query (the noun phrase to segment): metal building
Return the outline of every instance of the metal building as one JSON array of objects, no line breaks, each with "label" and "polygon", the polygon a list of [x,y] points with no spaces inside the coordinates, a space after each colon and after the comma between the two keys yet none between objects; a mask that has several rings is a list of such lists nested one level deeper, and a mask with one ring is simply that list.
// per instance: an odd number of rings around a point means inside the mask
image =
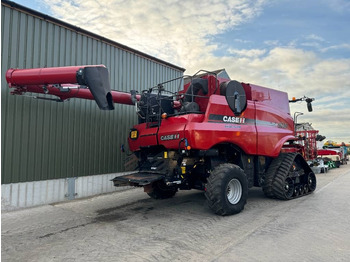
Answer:
[{"label": "metal building", "polygon": [[112,89],[127,91],[134,89],[140,91],[163,81],[183,75],[184,69],[64,22],[6,0],[2,0],[1,7],[1,159],[2,209],[9,209],[53,202],[107,192],[115,190],[109,179],[115,176],[108,173],[123,172],[125,156],[119,149],[122,144],[126,143],[129,129],[136,120],[134,107],[117,105],[114,111],[100,111],[94,101],[82,100],[72,100],[66,103],[61,103],[10,95],[5,78],[5,71],[10,68],[29,68],[76,65],[105,64],[109,70]]}]

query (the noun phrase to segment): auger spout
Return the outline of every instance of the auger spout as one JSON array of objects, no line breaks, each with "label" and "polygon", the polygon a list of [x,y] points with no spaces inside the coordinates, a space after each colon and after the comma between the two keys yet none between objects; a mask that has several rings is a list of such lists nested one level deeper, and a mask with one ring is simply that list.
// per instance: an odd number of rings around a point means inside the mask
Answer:
[{"label": "auger spout", "polygon": [[52,67],[48,68],[18,69],[9,69],[6,73],[6,79],[10,88],[13,88],[11,94],[20,95],[27,92],[33,93],[46,94],[57,96],[59,101],[62,101],[71,98],[78,98],[82,99],[95,100],[101,110],[113,110],[116,103],[132,105],[141,98],[139,95],[124,92],[112,91],[110,86],[108,70],[104,65],[86,65],[84,66]]}]

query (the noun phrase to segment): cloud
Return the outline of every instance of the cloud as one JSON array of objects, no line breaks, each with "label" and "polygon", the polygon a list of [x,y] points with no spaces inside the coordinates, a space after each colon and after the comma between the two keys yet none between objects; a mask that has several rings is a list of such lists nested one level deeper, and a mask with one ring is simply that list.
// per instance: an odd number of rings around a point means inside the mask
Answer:
[{"label": "cloud", "polygon": [[254,57],[258,57],[263,55],[267,52],[266,51],[265,49],[259,50],[261,49],[237,49],[229,48],[228,51],[229,54],[237,55],[241,57],[250,57],[250,58]]},{"label": "cloud", "polygon": [[[316,107],[313,113],[307,113],[306,117],[303,116],[298,118],[298,122],[302,122],[306,121],[312,123],[315,129],[319,130],[319,133],[326,136],[328,141],[328,139],[334,140],[338,142],[350,142],[349,135],[349,131],[348,127],[350,122],[350,117],[349,108],[337,109],[328,108]],[[343,125],[346,128],[342,128]],[[322,119],[324,121],[319,121]]]},{"label": "cloud", "polygon": [[229,71],[233,70],[238,74],[247,77],[248,81],[252,82],[256,81],[260,84],[281,89],[291,93],[291,96],[302,96],[304,95],[322,97],[342,95],[347,92],[350,87],[350,59],[321,59],[315,52],[294,48],[286,48],[278,47],[273,49],[264,57],[245,61],[245,70],[236,70],[243,66],[238,64],[238,68],[229,68]]},{"label": "cloud", "polygon": [[249,40],[239,39],[234,39],[235,42],[247,44],[247,43],[251,43],[253,42]]},{"label": "cloud", "polygon": [[308,47],[312,47],[318,49],[320,48],[320,44],[317,42],[306,42],[299,44],[302,46]]},{"label": "cloud", "polygon": [[326,41],[321,37],[320,36],[313,34],[311,34],[305,37],[305,39],[309,40],[313,40],[322,42]]},{"label": "cloud", "polygon": [[179,1],[169,0],[161,1],[155,0],[143,1],[139,0],[131,1],[105,0],[96,1],[88,0],[42,0],[51,10],[56,17],[73,24],[134,48],[187,68],[194,66],[196,61],[217,48],[215,44],[211,45],[209,41],[210,36],[222,33],[235,26],[248,21],[259,15],[264,1],[244,0],[234,0],[220,1],[216,0],[202,1]]},{"label": "cloud", "polygon": [[342,44],[336,45],[334,45],[327,47],[321,49],[321,52],[326,52],[332,50],[338,50],[343,49],[347,50],[346,49],[350,50],[350,44],[346,43]]},{"label": "cloud", "polygon": [[269,46],[276,46],[280,45],[280,44],[279,40],[267,40],[263,42],[265,43],[264,44],[268,45]]}]

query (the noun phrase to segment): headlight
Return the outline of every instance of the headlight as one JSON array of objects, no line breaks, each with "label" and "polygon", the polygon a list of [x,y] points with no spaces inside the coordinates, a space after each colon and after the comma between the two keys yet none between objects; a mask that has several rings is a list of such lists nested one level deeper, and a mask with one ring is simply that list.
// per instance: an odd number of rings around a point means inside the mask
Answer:
[{"label": "headlight", "polygon": [[130,139],[135,140],[138,138],[138,130],[134,129],[132,129],[131,128],[130,133],[129,135]]}]

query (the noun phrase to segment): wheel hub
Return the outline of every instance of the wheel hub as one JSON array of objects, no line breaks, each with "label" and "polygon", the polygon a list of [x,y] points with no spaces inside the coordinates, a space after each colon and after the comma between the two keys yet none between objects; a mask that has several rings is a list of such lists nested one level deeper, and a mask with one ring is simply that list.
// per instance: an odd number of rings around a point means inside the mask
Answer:
[{"label": "wheel hub", "polygon": [[233,179],[228,183],[226,193],[227,191],[227,200],[232,204],[236,204],[240,201],[242,194],[242,186],[239,180],[237,179]]},{"label": "wheel hub", "polygon": [[288,178],[285,180],[285,184],[284,188],[285,192],[285,196],[289,199],[293,194],[294,188],[294,184],[292,180],[293,179]]}]

